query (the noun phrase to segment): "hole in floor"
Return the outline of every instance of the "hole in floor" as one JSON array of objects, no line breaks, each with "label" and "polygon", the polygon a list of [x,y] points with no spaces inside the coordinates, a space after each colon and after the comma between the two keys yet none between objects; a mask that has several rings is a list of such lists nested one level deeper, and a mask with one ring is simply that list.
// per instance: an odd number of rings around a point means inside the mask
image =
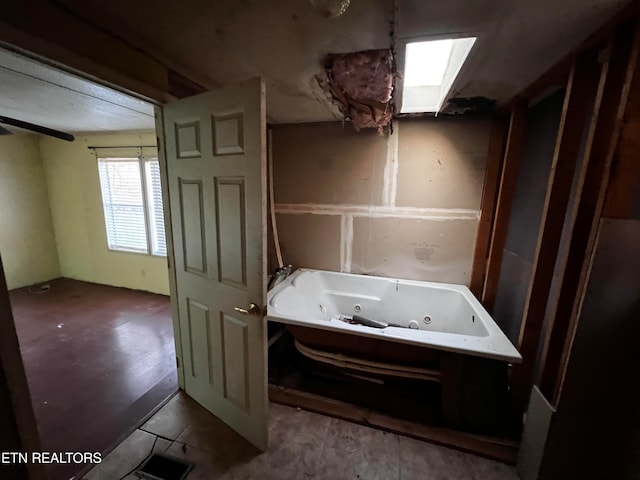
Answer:
[{"label": "hole in floor", "polygon": [[193,467],[193,464],[186,463],[174,458],[165,455],[154,453],[133,473],[145,479],[156,480],[184,480]]}]

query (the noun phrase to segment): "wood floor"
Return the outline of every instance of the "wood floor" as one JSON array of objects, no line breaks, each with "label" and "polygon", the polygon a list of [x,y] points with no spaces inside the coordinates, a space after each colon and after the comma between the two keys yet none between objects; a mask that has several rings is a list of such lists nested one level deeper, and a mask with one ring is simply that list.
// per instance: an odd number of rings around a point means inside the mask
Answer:
[{"label": "wood floor", "polygon": [[[41,293],[36,289],[23,288],[10,292],[12,307],[42,444],[42,450],[56,452],[103,452],[117,444],[144,418],[177,389],[174,342],[169,297],[61,278],[50,282],[50,289]],[[52,480],[69,478],[83,468],[75,465],[51,465],[49,473]]]}]

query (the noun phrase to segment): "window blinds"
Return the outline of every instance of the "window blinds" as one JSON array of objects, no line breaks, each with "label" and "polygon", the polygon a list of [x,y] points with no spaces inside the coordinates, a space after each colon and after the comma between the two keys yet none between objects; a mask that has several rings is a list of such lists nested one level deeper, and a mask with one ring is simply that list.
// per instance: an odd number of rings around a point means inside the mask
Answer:
[{"label": "window blinds", "polygon": [[151,159],[145,162],[146,178],[146,182],[148,198],[147,202],[149,209],[149,226],[151,233],[151,247],[153,255],[159,255],[166,256],[166,246],[165,229],[163,209],[160,174],[159,163],[158,159]]},{"label": "window blinds", "polygon": [[99,158],[99,172],[108,244],[109,249],[135,252],[166,256],[166,246],[159,165],[157,158],[146,159],[128,158]]}]

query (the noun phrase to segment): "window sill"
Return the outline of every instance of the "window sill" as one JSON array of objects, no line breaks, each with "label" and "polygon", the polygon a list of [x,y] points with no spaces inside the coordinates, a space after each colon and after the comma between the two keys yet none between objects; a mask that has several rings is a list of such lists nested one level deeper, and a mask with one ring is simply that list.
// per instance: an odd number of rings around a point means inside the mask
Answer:
[{"label": "window sill", "polygon": [[167,259],[166,255],[153,254],[146,252],[131,250],[120,249],[116,249],[108,247],[108,252],[127,254],[131,254],[135,255],[148,257],[163,258]]}]

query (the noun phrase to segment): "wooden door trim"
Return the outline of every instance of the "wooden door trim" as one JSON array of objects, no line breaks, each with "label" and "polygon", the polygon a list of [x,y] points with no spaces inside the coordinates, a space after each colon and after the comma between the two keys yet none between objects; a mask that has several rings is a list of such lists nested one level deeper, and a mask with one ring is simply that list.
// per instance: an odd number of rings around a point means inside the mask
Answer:
[{"label": "wooden door trim", "polygon": [[149,45],[140,43],[140,38],[136,44],[106,29],[59,3],[45,2],[15,2],[0,11],[0,46],[37,61],[142,100],[157,105],[205,91],[207,87],[216,87],[211,80],[200,77],[182,65],[153,50]]},{"label": "wooden door trim", "polygon": [[[4,271],[0,256],[0,369],[5,377],[7,390],[11,397],[12,411],[1,412],[2,415],[13,416],[20,437],[13,440],[20,447],[21,452],[41,452],[40,439],[25,371],[18,339]],[[26,469],[29,480],[46,480],[46,475],[44,464],[28,463]]]},{"label": "wooden door trim", "polygon": [[165,224],[165,230],[167,257],[167,261],[169,280],[169,288],[173,326],[175,350],[176,354],[176,365],[178,376],[178,384],[180,388],[184,390],[185,386],[184,381],[184,370],[182,358],[182,346],[180,325],[178,307],[178,295],[175,264],[176,266],[173,236],[173,229],[171,211],[171,201],[168,180],[168,168],[164,130],[164,114],[161,106],[155,106],[155,127],[159,160]]},{"label": "wooden door trim", "polygon": [[[164,103],[174,98],[169,92],[168,81],[161,85],[156,84],[133,77],[127,73],[81,55],[76,52],[24,30],[0,18],[0,46],[42,63],[78,76],[87,80],[97,83],[142,100],[155,104]],[[111,51],[107,47],[105,51]]]}]

